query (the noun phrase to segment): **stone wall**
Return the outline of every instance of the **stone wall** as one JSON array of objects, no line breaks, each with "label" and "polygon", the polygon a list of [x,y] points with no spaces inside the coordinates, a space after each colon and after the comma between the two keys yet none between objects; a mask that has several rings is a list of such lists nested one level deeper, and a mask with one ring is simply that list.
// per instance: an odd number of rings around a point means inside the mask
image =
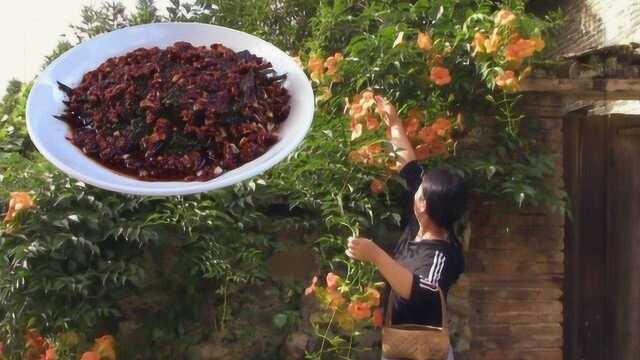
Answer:
[{"label": "stone wall", "polygon": [[[466,255],[467,259],[467,272],[451,293],[449,303],[454,325],[453,337],[458,359],[530,359],[561,360],[563,353],[563,305],[562,301],[564,264],[564,215],[544,209],[527,208],[517,209],[489,201],[475,200],[471,217],[471,234]],[[526,96],[521,106],[534,126],[540,128],[540,138],[556,155],[556,177],[551,181],[559,188],[563,187],[563,171],[562,154],[563,146],[561,104],[559,97],[538,94]]]},{"label": "stone wall", "polygon": [[640,3],[636,0],[563,0],[558,2],[551,1],[561,7],[567,16],[567,20],[560,34],[558,48],[561,54],[580,53],[592,49],[615,45],[626,44],[633,42],[640,42],[640,31],[636,30],[640,27]]}]

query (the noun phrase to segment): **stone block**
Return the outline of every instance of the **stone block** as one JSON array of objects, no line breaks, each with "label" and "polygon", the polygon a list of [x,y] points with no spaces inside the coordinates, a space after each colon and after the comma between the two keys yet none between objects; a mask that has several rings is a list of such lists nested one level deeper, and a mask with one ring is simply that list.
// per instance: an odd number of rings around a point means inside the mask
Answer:
[{"label": "stone block", "polygon": [[466,359],[481,360],[562,360],[563,353],[561,348],[556,348],[527,349],[525,350],[520,349],[508,350],[473,350],[463,355]]},{"label": "stone block", "polygon": [[473,338],[471,342],[471,349],[477,348],[482,349],[501,349],[510,350],[521,349],[561,347],[563,333],[562,326],[558,323],[538,323],[536,324],[486,325],[472,326]]}]

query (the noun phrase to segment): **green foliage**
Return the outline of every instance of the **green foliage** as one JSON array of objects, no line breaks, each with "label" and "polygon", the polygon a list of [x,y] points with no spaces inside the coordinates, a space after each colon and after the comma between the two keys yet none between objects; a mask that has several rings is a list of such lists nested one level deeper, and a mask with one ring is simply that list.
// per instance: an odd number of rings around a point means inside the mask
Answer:
[{"label": "green foliage", "polygon": [[6,93],[2,100],[0,111],[3,115],[9,116],[17,106],[17,101],[21,98],[19,94],[22,90],[22,82],[13,78],[8,84],[6,89]]},{"label": "green foliage", "polygon": [[[387,1],[365,3],[345,1],[323,2],[313,22],[313,36],[306,44],[307,54],[324,57],[338,51],[345,52],[346,58],[342,66],[342,74],[348,81],[338,84],[332,83],[331,88],[334,98],[342,99],[357,94],[366,89],[371,89],[386,96],[389,100],[400,105],[400,112],[412,108],[424,109],[428,120],[463,112],[468,125],[473,125],[478,115],[492,115],[491,109],[498,111],[496,118],[505,128],[493,127],[484,140],[495,145],[485,147],[479,151],[459,152],[449,163],[457,166],[478,184],[475,189],[482,193],[514,201],[519,206],[526,204],[550,204],[562,208],[562,201],[556,201],[558,194],[550,193],[545,179],[552,173],[552,156],[538,146],[534,146],[525,136],[519,138],[520,122],[526,119],[515,110],[518,97],[499,91],[495,86],[495,77],[509,67],[509,62],[502,56],[473,58],[470,44],[476,32],[487,31],[493,27],[493,14],[500,6],[488,1],[424,1],[412,3]],[[445,87],[438,87],[429,82],[428,65],[422,52],[415,44],[418,31],[427,31],[434,40],[432,53],[446,54],[442,63],[452,74],[453,82]],[[522,13],[516,23],[524,37],[548,33],[554,24]],[[320,110],[335,115],[343,105],[338,101],[321,103]],[[505,6],[517,12],[524,10],[524,1],[511,1]],[[397,47],[392,46],[400,31],[404,33],[405,42]],[[494,169],[489,177],[485,176],[487,169]],[[504,99],[497,101],[492,98],[497,95]]]},{"label": "green foliage", "polygon": [[158,10],[156,6],[154,0],[138,0],[136,7],[135,12],[131,17],[130,23],[133,25],[145,24],[157,22],[161,19],[158,14]]},{"label": "green foliage", "polygon": [[[127,15],[125,6],[119,1],[110,0],[104,2],[97,8],[90,6],[84,6],[81,11],[82,20],[80,25],[72,25],[71,28],[75,30],[76,37],[80,40],[93,37],[102,33],[111,31],[129,25],[129,19]],[[141,14],[139,16],[145,16]]]},{"label": "green foliage", "polygon": [[46,68],[50,63],[61,55],[65,52],[73,47],[73,44],[66,40],[60,40],[57,44],[55,49],[54,50],[51,54],[46,56],[43,64],[42,69]]},{"label": "green foliage", "polygon": [[171,21],[209,23],[233,28],[253,34],[273,43],[283,49],[292,52],[297,52],[300,44],[304,42],[310,35],[311,27],[311,22],[318,6],[318,1],[310,0],[250,0],[243,2],[241,6],[236,0],[197,0],[193,2],[187,2],[179,0],[171,0],[171,5],[167,10],[169,14],[166,20]]},{"label": "green foliage", "polygon": [[214,6],[216,9],[213,13],[212,23],[239,29],[246,32],[254,34],[286,50],[297,52],[299,45],[310,36],[310,20],[316,12],[318,1],[312,0],[291,0],[287,1],[275,0],[249,0],[243,3],[243,6],[238,6],[237,1],[231,0],[206,0],[201,2]]},{"label": "green foliage", "polygon": [[32,85],[26,85],[17,80],[13,80],[9,83],[6,94],[0,106],[0,157],[9,155],[11,153],[18,152],[24,155],[28,153],[28,151],[33,150],[33,146],[28,138],[25,123],[25,114],[26,100]]},{"label": "green foliage", "polygon": [[[251,182],[218,192],[199,196],[164,198],[126,196],[100,190],[69,178],[54,168],[32,149],[24,153],[20,144],[28,141],[24,126],[24,103],[29,90],[26,86],[21,90],[12,89],[6,99],[4,109],[13,115],[2,122],[2,145],[8,150],[0,155],[0,206],[6,209],[10,191],[32,191],[37,207],[19,214],[15,220],[0,226],[0,336],[10,350],[21,349],[24,329],[37,328],[44,334],[54,334],[67,329],[74,329],[90,336],[106,331],[116,332],[115,321],[132,318],[142,323],[137,330],[149,341],[162,341],[165,345],[136,352],[173,359],[210,332],[192,325],[200,322],[203,309],[220,305],[219,326],[229,322],[232,316],[229,297],[267,279],[265,257],[279,247],[269,235],[283,226],[261,213],[269,205],[253,200],[265,183]],[[129,314],[133,305],[127,300],[153,293],[169,300],[137,312],[135,316]],[[209,294],[214,300],[210,301],[202,294]]]}]

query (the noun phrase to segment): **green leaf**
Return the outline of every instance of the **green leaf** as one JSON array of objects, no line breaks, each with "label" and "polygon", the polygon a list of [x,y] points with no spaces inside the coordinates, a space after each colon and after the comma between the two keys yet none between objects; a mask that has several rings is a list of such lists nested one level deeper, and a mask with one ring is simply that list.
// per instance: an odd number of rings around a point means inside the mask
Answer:
[{"label": "green leaf", "polygon": [[284,328],[287,323],[288,319],[287,315],[282,313],[278,313],[280,314],[276,314],[273,318],[273,323],[276,328],[280,329]]}]

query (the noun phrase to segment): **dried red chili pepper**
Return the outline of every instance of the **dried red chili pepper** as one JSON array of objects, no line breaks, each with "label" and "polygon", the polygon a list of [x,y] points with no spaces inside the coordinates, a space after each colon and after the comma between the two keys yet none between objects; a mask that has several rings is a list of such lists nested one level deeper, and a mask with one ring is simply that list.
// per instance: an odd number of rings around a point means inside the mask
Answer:
[{"label": "dried red chili pepper", "polygon": [[290,96],[282,84],[287,74],[277,75],[269,62],[246,51],[236,52],[219,44],[197,47],[185,42],[178,42],[166,49],[152,48],[141,48],[119,57],[110,58],[97,68],[85,74],[77,87],[71,88],[59,82],[60,89],[68,95],[65,112],[55,117],[68,123],[72,130],[71,141],[88,156],[117,171],[146,180],[206,181],[263,155],[277,140],[277,127],[288,117]]}]

